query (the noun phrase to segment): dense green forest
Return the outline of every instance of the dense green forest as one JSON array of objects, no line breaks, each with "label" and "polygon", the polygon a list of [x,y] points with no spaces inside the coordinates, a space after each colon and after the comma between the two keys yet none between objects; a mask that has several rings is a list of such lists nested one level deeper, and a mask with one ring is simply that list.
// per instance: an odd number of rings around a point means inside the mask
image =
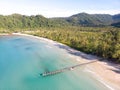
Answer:
[{"label": "dense green forest", "polygon": [[101,28],[95,27],[97,28],[89,27],[65,27],[61,28],[47,28],[41,29],[34,31],[24,31],[24,33],[30,34],[38,36],[47,38],[60,42],[69,46],[78,50],[85,52],[89,54],[91,54],[103,57],[115,62],[120,62],[120,29],[118,28]]},{"label": "dense green forest", "polygon": [[101,14],[94,14],[92,15],[84,13],[80,13],[69,17],[63,18],[45,18],[45,17],[40,15],[32,16],[28,16],[17,14],[10,15],[6,16],[0,15],[0,33],[4,33],[21,32],[25,33],[39,36],[51,39],[65,44],[70,46],[71,47],[84,52],[102,57],[115,62],[120,62],[120,28],[118,28],[120,25],[120,14],[111,16],[113,15]]},{"label": "dense green forest", "polygon": [[69,26],[69,25],[74,26],[88,26],[92,27],[91,26],[95,27],[98,26],[96,27],[108,26],[112,25],[113,26],[119,26],[120,20],[120,14],[115,15],[103,14],[93,14],[82,13],[74,15],[73,15],[69,17],[61,18],[63,17],[59,18],[45,18],[44,16],[38,15],[27,16],[18,14],[7,15],[7,16],[0,15],[0,29],[4,28],[5,29],[12,29],[17,28],[21,29],[26,28],[31,28],[48,27],[54,27]]}]

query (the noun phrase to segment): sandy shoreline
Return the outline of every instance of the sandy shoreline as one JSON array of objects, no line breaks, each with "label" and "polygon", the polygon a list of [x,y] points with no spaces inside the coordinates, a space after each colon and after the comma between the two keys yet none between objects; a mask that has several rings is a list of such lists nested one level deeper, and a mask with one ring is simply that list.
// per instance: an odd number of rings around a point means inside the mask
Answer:
[{"label": "sandy shoreline", "polygon": [[[85,68],[90,70],[86,72],[88,72],[95,76],[98,80],[111,90],[120,90],[120,65],[115,64],[105,61],[98,61],[93,63],[92,63],[86,66],[87,67]],[[19,35],[32,37],[40,40],[43,40],[62,49],[66,50],[66,52],[67,52],[71,55],[75,56],[77,59],[77,61],[88,62],[92,60],[96,60],[101,59],[95,56],[86,54],[79,51],[73,49],[65,45],[52,40],[40,37],[30,35],[18,33],[13,33],[13,35]],[[0,35],[2,35],[1,33]],[[5,35],[7,35],[6,33]]]}]

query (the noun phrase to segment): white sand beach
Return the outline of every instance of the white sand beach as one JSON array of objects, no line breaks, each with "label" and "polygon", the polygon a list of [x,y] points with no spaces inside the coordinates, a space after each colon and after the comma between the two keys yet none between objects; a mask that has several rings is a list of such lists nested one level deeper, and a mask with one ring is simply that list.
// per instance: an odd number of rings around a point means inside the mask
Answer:
[{"label": "white sand beach", "polygon": [[66,50],[66,52],[67,52],[71,55],[75,56],[76,57],[76,61],[88,62],[90,61],[97,60],[97,62],[92,63],[86,66],[87,72],[93,75],[95,75],[93,76],[97,78],[97,80],[98,80],[111,90],[120,90],[120,64],[117,64],[111,63],[105,60],[106,61],[99,61],[100,58],[95,56],[86,54],[71,48],[65,45],[52,40],[40,37],[30,35],[18,33],[13,33],[13,35],[20,35],[32,37],[38,39],[43,40],[56,46],[62,49]]}]

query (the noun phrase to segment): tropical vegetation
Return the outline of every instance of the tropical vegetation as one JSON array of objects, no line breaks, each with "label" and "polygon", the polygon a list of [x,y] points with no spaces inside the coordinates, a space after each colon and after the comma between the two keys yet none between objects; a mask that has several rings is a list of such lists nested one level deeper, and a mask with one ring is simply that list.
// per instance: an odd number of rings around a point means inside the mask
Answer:
[{"label": "tropical vegetation", "polygon": [[120,62],[120,27],[119,29],[120,23],[120,14],[116,15],[110,15],[104,14],[106,15],[97,14],[91,15],[84,13],[80,13],[82,14],[77,14],[69,17],[63,18],[45,18],[45,17],[40,15],[32,16],[28,16],[17,14],[10,15],[6,16],[0,15],[0,33],[4,33],[21,32],[38,36],[47,38],[60,42],[78,50],[87,53],[99,56],[115,62]]}]

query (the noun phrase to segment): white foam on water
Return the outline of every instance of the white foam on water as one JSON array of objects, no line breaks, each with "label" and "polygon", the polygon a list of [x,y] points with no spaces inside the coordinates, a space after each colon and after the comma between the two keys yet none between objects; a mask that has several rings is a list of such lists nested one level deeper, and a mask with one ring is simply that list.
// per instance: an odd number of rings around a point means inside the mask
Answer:
[{"label": "white foam on water", "polygon": [[45,46],[48,48],[53,48],[51,46],[47,45]]}]

